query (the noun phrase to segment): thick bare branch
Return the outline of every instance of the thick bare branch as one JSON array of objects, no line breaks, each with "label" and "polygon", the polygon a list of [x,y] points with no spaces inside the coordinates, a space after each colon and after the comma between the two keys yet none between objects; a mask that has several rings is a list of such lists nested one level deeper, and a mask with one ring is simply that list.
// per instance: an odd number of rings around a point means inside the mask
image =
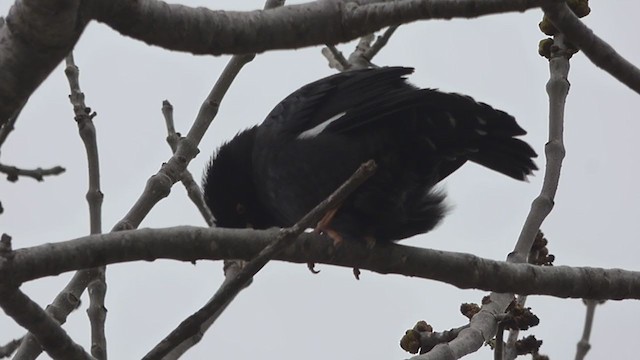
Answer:
[{"label": "thick bare branch", "polygon": [[411,0],[393,2],[355,1],[321,1],[269,10],[244,12],[218,11],[165,3],[157,0],[130,1],[126,0],[84,1],[80,12],[80,0],[61,0],[49,1],[44,5],[36,0],[17,1],[7,17],[5,25],[0,27],[0,100],[0,126],[4,123],[56,66],[72,49],[87,23],[85,16],[101,21],[123,34],[167,49],[202,54],[234,54],[255,53],[275,49],[295,48],[324,44],[334,44],[354,39],[386,27],[427,19],[447,19],[455,17],[472,17],[505,12],[521,11],[564,1],[560,0]]},{"label": "thick bare branch", "polygon": [[101,0],[91,9],[97,20],[105,23],[123,34],[164,48],[201,54],[246,53],[257,53],[273,49],[295,48],[323,44],[335,44],[351,40],[387,27],[424,19],[448,19],[454,17],[471,18],[489,14],[525,10],[556,2],[552,0],[521,0],[517,1],[491,0],[409,0],[392,2],[376,1],[322,1],[282,7],[275,10],[243,12],[228,11],[224,12],[194,8],[151,0],[135,2],[125,1]]},{"label": "thick bare branch", "polygon": [[88,21],[82,20],[79,11],[81,0],[58,0],[42,2],[35,0],[16,1],[11,8],[3,24],[0,24],[0,79],[0,125],[4,124],[7,120],[26,100],[37,87],[72,49],[82,32]]},{"label": "thick bare branch", "polygon": [[[336,248],[331,240],[321,235],[305,233],[291,246],[276,255],[273,259],[306,264],[310,262],[329,264],[374,271],[380,273],[392,273],[441,281],[464,289],[471,288],[507,293],[550,295],[565,298],[618,299],[640,299],[640,272],[612,269],[561,266],[543,267],[526,264],[515,264],[481,258],[470,254],[440,251],[394,244],[378,244],[371,249],[359,242],[345,241]],[[251,259],[279,233],[277,229],[264,230],[209,228],[182,226],[162,229],[143,229],[90,236],[15,250],[11,263],[0,263],[0,286],[10,280],[19,283],[78,269],[132,261],[149,261],[157,259],[171,259],[191,262],[204,259],[216,260],[227,259]]]}]

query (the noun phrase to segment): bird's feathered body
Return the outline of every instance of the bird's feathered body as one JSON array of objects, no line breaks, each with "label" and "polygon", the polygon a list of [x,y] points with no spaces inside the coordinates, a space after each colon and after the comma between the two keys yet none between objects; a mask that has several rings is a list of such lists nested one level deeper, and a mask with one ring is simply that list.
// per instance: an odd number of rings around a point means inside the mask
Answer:
[{"label": "bird's feathered body", "polygon": [[435,185],[469,160],[520,180],[536,168],[531,158],[537,156],[530,146],[515,137],[526,133],[510,115],[465,96],[414,87],[406,82],[404,76],[412,72],[410,68],[391,67],[344,72],[322,79],[302,87],[278,104],[260,126],[247,130],[230,142],[222,146],[205,175],[205,197],[220,226],[243,227],[248,224],[254,227],[290,226],[342,184],[364,162],[373,158],[379,169],[339,207],[328,226],[346,238],[362,238],[390,241],[404,238],[431,230],[444,216],[443,194],[434,189]]}]

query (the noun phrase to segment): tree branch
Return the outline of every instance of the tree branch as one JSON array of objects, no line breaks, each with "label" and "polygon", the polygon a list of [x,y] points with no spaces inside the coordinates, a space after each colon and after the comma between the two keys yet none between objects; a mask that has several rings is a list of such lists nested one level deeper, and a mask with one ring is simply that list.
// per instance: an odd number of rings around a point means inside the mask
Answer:
[{"label": "tree branch", "polygon": [[57,0],[44,2],[36,0],[22,0],[16,1],[9,11],[4,23],[0,24],[0,83],[0,127],[22,105],[40,84],[72,49],[89,20],[83,20],[79,11],[81,0]]},{"label": "tree branch", "polygon": [[257,53],[274,49],[287,49],[349,41],[389,26],[398,25],[420,20],[462,17],[470,18],[491,14],[526,10],[564,1],[559,0],[411,0],[384,2],[362,0],[346,2],[334,0],[287,6],[269,10],[242,12],[212,10],[165,3],[157,0],[97,0],[93,1],[65,0],[48,1],[45,6],[38,0],[20,0],[12,7],[6,19],[6,24],[0,27],[0,93],[0,124],[1,126],[72,49],[87,23],[87,17],[103,22],[122,34],[166,49],[211,55]]},{"label": "tree branch", "polygon": [[[206,205],[200,188],[189,171],[185,170],[182,174],[180,180],[187,192],[187,195],[198,209],[205,221],[209,226],[213,226],[214,222],[213,215]],[[167,100],[163,101],[162,111],[167,129],[167,136],[166,140],[174,154],[177,148],[178,143],[181,139],[181,136],[176,132],[173,117],[173,107]]]},{"label": "tree branch", "polygon": [[595,34],[573,13],[565,3],[550,4],[542,6],[546,16],[556,28],[560,30],[569,40],[572,44],[577,46],[594,64],[610,74],[619,81],[638,93],[640,93],[640,69],[639,69],[615,51],[615,49]]},{"label": "tree branch", "polygon": [[[102,234],[101,221],[101,208],[103,200],[100,184],[99,157],[96,136],[96,130],[93,122],[96,112],[92,113],[90,108],[86,106],[83,93],[80,88],[79,79],[79,70],[74,61],[72,52],[65,58],[66,66],[65,71],[70,87],[71,93],[69,97],[72,104],[80,136],[83,142],[87,156],[87,161],[89,185],[86,195],[86,199],[88,203],[90,216],[90,234]],[[88,291],[90,302],[87,312],[91,327],[91,353],[98,360],[107,359],[107,347],[105,330],[106,314],[105,300],[107,287],[106,280],[106,268],[102,265],[91,272],[93,276],[88,285]]]},{"label": "tree branch", "polygon": [[[183,354],[200,341],[203,335],[210,327],[235,297],[240,290],[235,295],[229,296],[224,303],[219,306],[217,310],[211,312],[208,316],[197,328],[192,335],[175,344],[169,346],[170,350],[162,359],[167,360],[177,359]],[[204,200],[203,195],[199,187],[195,182],[190,172],[186,169],[182,175],[181,181],[185,187],[189,197],[199,210],[209,226],[214,226],[214,219]],[[173,118],[173,108],[168,101],[164,101],[162,111],[165,121],[168,133],[167,140],[174,154],[181,139],[179,135],[175,130],[175,126]],[[255,55],[246,54],[233,56],[223,72],[224,78],[231,79],[236,75],[228,76],[240,71],[242,67],[252,60]],[[240,260],[225,260],[223,268],[225,279],[221,286],[222,287],[228,286],[244,267],[244,261]],[[284,5],[285,0],[267,0],[265,4],[265,9],[275,8]],[[243,286],[243,288],[249,286],[252,280],[250,278]],[[217,95],[221,99],[224,93]],[[208,301],[213,301],[215,297]],[[210,116],[212,119],[215,114]]]},{"label": "tree branch", "polygon": [[376,167],[374,160],[370,160],[360,166],[352,176],[326,199],[320,203],[290,228],[282,229],[275,240],[262,249],[258,255],[246,264],[232,280],[223,284],[211,300],[203,307],[184,321],[143,358],[147,360],[160,359],[176,346],[199,331],[202,324],[209,319],[222,308],[243,289],[256,273],[262,269],[274,256],[292,243],[302,233],[308,228],[314,227],[328,211],[338,206],[354,191],[364,182],[374,174]]},{"label": "tree branch", "polygon": [[66,169],[60,166],[56,166],[52,168],[45,169],[39,168],[31,170],[27,169],[23,169],[8,165],[0,164],[0,173],[3,173],[7,175],[7,180],[11,182],[16,182],[20,176],[30,177],[38,181],[43,181],[45,176],[49,176],[58,175],[66,171]]},{"label": "tree branch", "polygon": [[12,340],[6,344],[1,346],[0,347],[0,358],[6,358],[10,357],[13,352],[17,349],[20,344],[22,340],[22,338],[20,339],[16,339]]},{"label": "tree branch", "polygon": [[595,310],[599,302],[595,300],[585,300],[586,310],[585,322],[582,336],[581,340],[578,342],[575,360],[584,360],[587,354],[591,347],[590,343],[589,343],[591,331],[592,330]]},{"label": "tree branch", "polygon": [[[561,266],[543,267],[526,264],[517,264],[481,258],[470,254],[440,251],[394,244],[378,244],[370,250],[366,244],[345,241],[336,248],[331,240],[321,235],[305,233],[292,245],[273,258],[277,260],[306,264],[310,262],[321,263],[368,270],[384,274],[391,273],[442,281],[464,289],[471,288],[508,293],[548,295],[565,298],[610,299],[640,299],[640,272],[612,269]],[[0,263],[0,286],[9,281],[19,283],[78,269],[134,261],[151,261],[157,259],[170,259],[193,262],[198,260],[251,259],[280,233],[277,229],[263,230],[211,228],[181,226],[162,229],[143,229],[88,236],[76,239],[15,250],[12,254],[12,262]]]},{"label": "tree branch", "polygon": [[55,320],[51,317],[39,306],[17,288],[12,287],[9,285],[2,285],[0,288],[0,305],[7,315],[13,318],[17,323],[25,328],[34,335],[37,340],[48,354],[54,359],[93,359],[84,349],[74,342]]}]

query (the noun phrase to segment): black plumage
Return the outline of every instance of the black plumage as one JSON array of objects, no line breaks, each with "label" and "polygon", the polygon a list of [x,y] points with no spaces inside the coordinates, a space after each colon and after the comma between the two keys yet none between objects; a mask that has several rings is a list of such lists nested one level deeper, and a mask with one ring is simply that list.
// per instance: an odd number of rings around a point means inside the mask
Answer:
[{"label": "black plumage", "polygon": [[203,185],[206,202],[214,214],[218,226],[263,228],[292,225],[339,186],[365,161],[373,158],[378,166],[376,173],[351,195],[321,229],[342,238],[394,241],[431,230],[445,215],[444,194],[433,187],[469,160],[519,180],[524,180],[536,167],[532,160],[537,155],[529,145],[516,137],[526,133],[510,115],[466,96],[417,88],[407,83],[404,76],[414,71],[400,66],[343,72],[311,83],[292,93],[274,108],[261,125],[246,130],[221,147],[212,159],[204,177]]}]

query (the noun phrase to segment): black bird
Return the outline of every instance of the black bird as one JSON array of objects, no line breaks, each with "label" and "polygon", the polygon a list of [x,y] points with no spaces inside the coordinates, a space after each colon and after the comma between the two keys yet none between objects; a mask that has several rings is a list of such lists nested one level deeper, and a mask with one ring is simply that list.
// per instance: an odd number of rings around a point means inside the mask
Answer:
[{"label": "black bird", "polygon": [[464,95],[445,93],[430,89],[420,89],[406,82],[405,75],[412,73],[413,68],[385,67],[344,72],[324,78],[304,86],[287,97],[274,108],[261,125],[246,130],[221,146],[210,162],[203,179],[204,196],[218,226],[236,228],[250,227],[259,229],[291,226],[351,176],[361,163],[373,158],[378,165],[376,173],[344,201],[338,209],[322,222],[322,229],[336,241],[346,238],[382,241],[394,241],[429,231],[437,225],[445,213],[444,194],[433,187],[469,160],[518,180],[523,180],[537,168],[532,159],[537,156],[529,144],[514,137],[526,134],[511,115]]}]

